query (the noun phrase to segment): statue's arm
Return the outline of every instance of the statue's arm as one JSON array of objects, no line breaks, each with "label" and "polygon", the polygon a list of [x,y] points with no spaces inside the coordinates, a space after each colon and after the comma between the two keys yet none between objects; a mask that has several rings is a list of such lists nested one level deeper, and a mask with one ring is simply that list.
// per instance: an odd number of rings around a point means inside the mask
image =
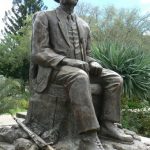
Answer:
[{"label": "statue's arm", "polygon": [[89,64],[90,72],[95,75],[97,75],[101,74],[103,67],[95,60],[97,59],[92,58],[91,55],[91,37],[90,28],[88,28],[88,31],[87,44],[86,50],[87,60]]},{"label": "statue's arm", "polygon": [[38,64],[42,66],[57,68],[57,66],[65,57],[66,56],[60,55],[54,52],[55,51],[50,48],[49,36],[48,21],[47,17],[44,12],[38,12],[38,13],[34,15],[33,20],[32,38],[32,51],[31,60],[36,64]]}]

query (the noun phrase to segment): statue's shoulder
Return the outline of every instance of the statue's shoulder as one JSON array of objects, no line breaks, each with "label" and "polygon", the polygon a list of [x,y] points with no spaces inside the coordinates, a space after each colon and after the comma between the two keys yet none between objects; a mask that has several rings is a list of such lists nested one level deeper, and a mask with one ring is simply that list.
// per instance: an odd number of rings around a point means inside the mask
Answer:
[{"label": "statue's shoulder", "polygon": [[38,19],[42,20],[45,19],[50,18],[48,17],[54,16],[55,12],[55,10],[50,10],[52,11],[45,10],[47,11],[40,11],[36,12],[33,16],[33,20],[35,20],[35,18]]},{"label": "statue's shoulder", "polygon": [[80,24],[86,28],[90,29],[90,28],[87,22],[80,17],[76,15],[76,19],[78,23],[79,24]]}]

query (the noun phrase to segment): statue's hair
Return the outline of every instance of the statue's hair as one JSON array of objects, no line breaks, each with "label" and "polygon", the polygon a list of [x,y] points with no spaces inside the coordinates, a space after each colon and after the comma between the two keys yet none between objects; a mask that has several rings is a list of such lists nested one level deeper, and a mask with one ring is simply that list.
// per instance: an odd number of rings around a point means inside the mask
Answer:
[{"label": "statue's hair", "polygon": [[61,2],[58,0],[53,0],[56,1],[57,3]]}]

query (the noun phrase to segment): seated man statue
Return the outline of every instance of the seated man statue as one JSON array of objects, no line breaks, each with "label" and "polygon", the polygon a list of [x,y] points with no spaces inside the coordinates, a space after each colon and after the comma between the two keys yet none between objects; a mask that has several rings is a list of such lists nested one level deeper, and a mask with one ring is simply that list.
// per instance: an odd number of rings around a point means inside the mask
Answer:
[{"label": "seated man statue", "polygon": [[[59,3],[61,3],[59,7],[52,11],[39,12],[33,16],[33,22],[32,47],[32,57],[31,57],[33,65],[31,69],[33,77],[36,78],[34,86],[35,91],[39,92],[43,92],[50,83],[53,82],[64,86],[68,92],[70,100],[70,106],[73,112],[74,118],[77,123],[77,127],[79,135],[81,135],[80,150],[104,150],[97,133],[98,130],[100,136],[107,139],[113,139],[117,141],[125,143],[132,142],[133,140],[131,136],[126,134],[113,123],[120,122],[120,99],[123,80],[120,75],[108,69],[103,68],[96,60],[90,57],[90,30],[88,24],[76,15],[73,12],[74,8],[79,0],[54,0]],[[102,105],[102,111],[98,121],[95,111],[92,99],[90,85],[91,80],[101,85],[103,90],[103,99],[101,99]]]}]

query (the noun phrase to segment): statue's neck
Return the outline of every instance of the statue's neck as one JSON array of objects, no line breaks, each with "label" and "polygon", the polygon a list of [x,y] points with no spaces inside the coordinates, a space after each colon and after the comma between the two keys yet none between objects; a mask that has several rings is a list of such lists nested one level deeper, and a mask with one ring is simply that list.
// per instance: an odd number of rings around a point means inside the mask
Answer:
[{"label": "statue's neck", "polygon": [[76,6],[64,5],[60,5],[61,8],[68,14],[72,14],[74,10],[74,7]]}]

